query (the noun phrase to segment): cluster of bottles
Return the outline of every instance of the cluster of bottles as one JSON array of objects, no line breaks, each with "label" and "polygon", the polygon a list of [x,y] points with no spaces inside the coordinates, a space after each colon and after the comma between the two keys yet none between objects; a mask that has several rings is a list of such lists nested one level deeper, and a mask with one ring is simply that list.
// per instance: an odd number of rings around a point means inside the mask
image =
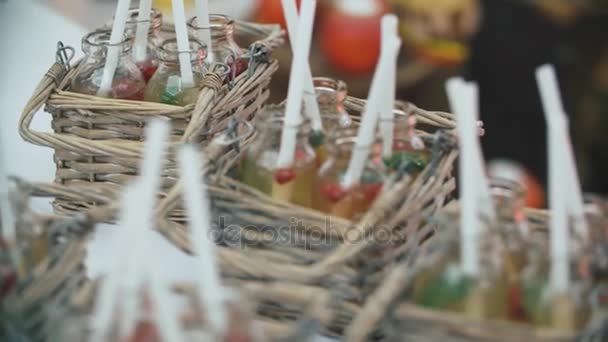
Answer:
[{"label": "cluster of bottles", "polygon": [[[588,213],[592,238],[583,243],[583,239],[571,253],[571,287],[567,293],[557,293],[550,288],[550,255],[547,232],[531,229],[524,214],[524,192],[518,184],[502,180],[491,180],[491,189],[497,214],[496,220],[487,224],[480,240],[480,268],[478,276],[473,277],[464,273],[460,263],[460,249],[458,236],[446,234],[442,242],[445,253],[418,274],[410,292],[412,300],[417,304],[428,308],[459,312],[472,319],[496,319],[527,323],[535,326],[550,328],[566,333],[581,332],[596,314],[600,317],[605,314],[608,304],[605,296],[608,292],[607,278],[608,270],[608,211],[600,210]],[[448,228],[458,224],[457,213],[445,214],[440,224]],[[447,229],[456,235],[459,229]]]},{"label": "cluster of bottles", "polygon": [[[147,38],[147,47],[144,55],[136,56],[133,42],[138,24],[139,9],[130,10],[123,41],[117,44],[110,44],[111,29],[104,27],[88,34],[82,39],[82,47],[85,57],[79,65],[71,84],[70,91],[92,95],[99,95],[98,91],[101,86],[108,48],[120,49],[118,61],[110,92],[106,96],[111,98],[155,102],[183,106],[194,103],[197,98],[204,76],[209,68],[209,61],[226,64],[228,71],[227,78],[237,76],[244,72],[248,66],[248,62],[242,50],[234,40],[234,22],[231,18],[221,15],[210,15],[210,27],[200,27],[195,17],[188,23],[190,48],[188,51],[179,51],[174,33],[167,30],[162,23],[162,14],[153,8],[150,17],[150,27]],[[194,81],[194,85],[184,84],[180,73],[179,54],[189,54]],[[209,31],[213,43],[211,52],[197,38],[200,31]]]},{"label": "cluster of bottles", "polygon": [[381,158],[382,142],[379,138],[375,146],[370,147],[371,152],[359,183],[353,186],[347,187],[342,183],[354,150],[358,127],[344,108],[347,95],[347,87],[343,82],[325,78],[315,78],[314,82],[317,101],[319,105],[324,132],[312,130],[309,122],[305,121],[299,125],[293,166],[282,170],[276,167],[280,147],[284,118],[284,107],[268,107],[265,112],[258,115],[256,126],[258,133],[245,152],[240,165],[240,178],[242,182],[270,196],[277,201],[289,202],[335,216],[355,220],[368,210],[382,191],[384,180],[405,163],[416,165],[412,170],[412,174],[417,174],[425,167],[430,155],[428,150],[414,148],[410,142],[413,134],[413,129],[409,114],[397,111],[394,120],[394,130],[393,153],[390,158]]}]

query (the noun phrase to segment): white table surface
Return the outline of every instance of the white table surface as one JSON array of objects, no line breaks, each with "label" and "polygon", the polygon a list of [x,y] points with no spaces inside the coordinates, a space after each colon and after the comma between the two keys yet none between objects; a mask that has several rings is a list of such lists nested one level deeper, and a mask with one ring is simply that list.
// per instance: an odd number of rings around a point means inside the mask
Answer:
[{"label": "white table surface", "polygon": [[[77,6],[71,9],[67,17],[53,9],[53,3],[61,0],[52,0],[45,4],[31,0],[0,0],[0,26],[2,50],[0,61],[2,72],[0,79],[0,111],[2,115],[0,134],[0,143],[9,174],[14,174],[31,181],[52,182],[55,168],[52,159],[52,149],[36,146],[23,141],[18,133],[17,127],[20,113],[39,81],[54,61],[57,41],[61,40],[67,45],[73,46],[78,50],[80,46],[80,39],[88,30],[74,19],[83,8]],[[160,235],[156,233],[151,242],[151,250],[156,251],[163,268],[170,281],[193,281],[193,259],[176,248]],[[112,255],[111,243],[115,226],[100,224],[89,246],[87,257],[87,269],[90,277],[96,277],[105,273]],[[32,126],[35,130],[50,131],[50,116],[42,111],[37,114]],[[32,202],[33,210],[51,212],[51,207],[48,200]],[[100,14],[109,11],[100,6]],[[94,1],[106,3],[100,0]]]}]

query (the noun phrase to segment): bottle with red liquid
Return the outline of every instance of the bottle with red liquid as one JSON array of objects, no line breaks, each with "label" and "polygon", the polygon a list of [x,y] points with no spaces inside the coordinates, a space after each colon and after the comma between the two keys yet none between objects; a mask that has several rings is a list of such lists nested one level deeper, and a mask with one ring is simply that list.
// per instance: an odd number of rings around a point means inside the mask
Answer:
[{"label": "bottle with red liquid", "polygon": [[212,50],[208,51],[210,58],[213,62],[226,64],[231,69],[227,78],[237,77],[247,70],[249,62],[247,58],[243,57],[243,50],[236,42],[234,38],[235,24],[233,19],[225,15],[211,14],[209,17],[210,27],[204,27],[200,25],[196,16],[189,21],[188,26],[190,30],[190,34],[200,39],[200,34],[204,32],[209,32],[212,42]]},{"label": "bottle with red liquid", "polygon": [[106,58],[108,47],[114,47],[120,50],[118,62],[113,79],[111,89],[107,96],[111,98],[143,101],[145,82],[141,72],[136,65],[131,55],[132,45],[132,39],[126,38],[118,44],[110,44],[111,30],[99,30],[90,33],[85,36],[82,41],[82,49],[85,55],[84,59],[79,64],[76,71],[76,75],[72,80],[70,90],[74,92],[96,96],[100,87],[106,62]]},{"label": "bottle with red liquid", "polygon": [[[159,61],[158,62],[157,50],[162,44],[163,39],[161,35],[162,19],[162,13],[156,9],[152,9],[150,13],[149,28],[147,35],[147,42],[145,52],[142,53],[138,52],[136,47],[133,48],[133,53],[134,59],[146,82],[151,78],[158,67]],[[130,9],[128,19],[126,25],[126,35],[135,42],[137,27],[140,22],[138,18],[139,14],[139,9]]]},{"label": "bottle with red liquid", "polygon": [[350,160],[354,150],[357,133],[355,128],[345,128],[339,130],[332,135],[328,146],[329,156],[318,172],[314,184],[314,208],[320,211],[335,216],[355,220],[368,211],[382,190],[384,178],[383,171],[370,161],[366,164],[359,184],[346,188],[343,184],[343,178],[348,168]]},{"label": "bottle with red liquid", "polygon": [[269,106],[264,113],[258,115],[256,126],[258,132],[255,138],[248,146],[241,161],[240,170],[240,178],[242,182],[270,196],[275,200],[297,204],[306,207],[312,207],[312,187],[317,168],[315,153],[309,142],[310,128],[309,122],[305,121],[297,127],[298,132],[296,142],[294,161],[293,167],[277,169],[277,162],[280,149],[281,139],[284,123],[284,108],[277,106]]},{"label": "bottle with red liquid", "polygon": [[319,106],[320,115],[323,123],[324,132],[318,131],[311,132],[310,142],[313,147],[317,155],[317,161],[318,165],[322,165],[327,158],[326,138],[329,132],[333,132],[337,129],[349,127],[352,125],[352,120],[345,108],[345,103],[348,91],[346,83],[342,81],[323,77],[317,77],[313,79],[317,101]]},{"label": "bottle with red liquid", "polygon": [[[207,51],[205,46],[195,39],[190,37],[189,42],[190,46],[190,50],[185,52],[180,52],[178,48],[176,39],[166,39],[158,50],[159,62],[159,66],[157,70],[146,86],[145,91],[144,99],[148,101],[180,106],[185,106],[196,102],[200,91],[199,87],[207,71],[206,60]],[[187,53],[190,57],[194,81],[194,85],[189,85],[183,84],[179,62],[179,53]]]}]

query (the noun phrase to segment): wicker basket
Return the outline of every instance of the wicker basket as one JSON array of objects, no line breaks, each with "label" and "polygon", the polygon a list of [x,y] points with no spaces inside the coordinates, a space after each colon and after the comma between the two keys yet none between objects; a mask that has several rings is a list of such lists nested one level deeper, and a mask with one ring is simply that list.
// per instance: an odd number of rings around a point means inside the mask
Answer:
[{"label": "wicker basket", "polygon": [[25,278],[19,280],[15,286],[7,295],[0,306],[0,311],[4,317],[3,321],[4,335],[8,340],[41,341],[46,341],[46,325],[52,313],[48,310],[51,305],[64,305],[69,297],[87,282],[85,265],[86,243],[87,236],[93,230],[96,215],[81,214],[72,218],[68,218],[51,215],[42,215],[31,212],[27,206],[27,201],[30,197],[41,193],[36,185],[17,180],[16,205],[18,216],[17,229],[32,224],[40,226],[47,232],[52,244],[48,258],[38,264],[34,270]]},{"label": "wicker basket", "polygon": [[[431,341],[505,341],[571,341],[575,340],[588,341],[605,341],[608,336],[608,317],[604,312],[595,315],[585,329],[577,334],[564,333],[550,328],[540,328],[517,322],[490,319],[486,320],[476,320],[457,313],[429,309],[410,303],[404,295],[413,283],[418,272],[439,261],[446,249],[446,240],[453,238],[454,231],[442,231],[430,241],[411,251],[409,257],[395,264],[369,298],[345,332],[345,338],[350,341],[367,341],[371,334],[379,330],[383,331],[390,341],[408,341],[412,340]],[[548,240],[548,230],[549,214],[546,210],[526,209],[531,234],[528,239]],[[453,211],[459,211],[456,201],[447,206]],[[608,218],[606,211],[604,219]]]},{"label": "wicker basket", "polygon": [[[19,132],[25,140],[34,144],[53,148],[55,152],[54,159],[57,168],[55,182],[67,185],[86,185],[93,189],[103,187],[115,187],[125,182],[137,173],[145,123],[151,117],[163,117],[169,119],[172,125],[172,141],[176,144],[187,142],[203,143],[225,128],[231,118],[252,119],[256,112],[263,106],[269,95],[268,85],[274,72],[278,69],[278,61],[269,59],[271,51],[283,43],[283,32],[278,25],[266,25],[236,22],[236,33],[240,36],[254,36],[261,40],[252,43],[249,49],[250,69],[225,85],[222,69],[213,65],[204,80],[197,104],[183,107],[147,102],[110,99],[70,92],[69,85],[77,70],[59,57],[64,51],[58,51],[58,61],[47,72],[24,109],[19,124]],[[52,116],[52,133],[34,131],[30,125],[37,112],[43,105]],[[82,204],[57,200],[54,204],[59,211]]]}]

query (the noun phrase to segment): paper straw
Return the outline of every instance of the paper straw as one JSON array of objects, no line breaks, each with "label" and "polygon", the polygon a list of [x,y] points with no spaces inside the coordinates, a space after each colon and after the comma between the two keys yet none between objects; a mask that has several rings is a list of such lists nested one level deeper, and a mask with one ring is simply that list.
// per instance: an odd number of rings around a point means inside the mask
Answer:
[{"label": "paper straw", "polygon": [[185,205],[190,219],[189,225],[196,259],[199,291],[199,295],[203,302],[201,306],[206,310],[206,314],[215,332],[223,334],[227,327],[227,314],[224,306],[226,295],[221,283],[215,255],[215,244],[210,240],[211,232],[210,228],[211,222],[210,206],[206,187],[203,186],[201,170],[203,169],[198,155],[194,147],[186,145],[180,150],[179,159],[184,188]]},{"label": "paper straw", "polygon": [[561,131],[565,123],[561,115],[562,109],[554,71],[551,66],[546,65],[537,69],[536,76],[546,117],[548,129],[549,181],[550,225],[551,231],[550,236],[551,258],[550,281],[551,289],[556,292],[562,293],[568,290],[570,274],[568,256],[568,236],[566,196],[565,191],[569,189],[565,186],[567,183],[564,167],[566,167],[565,153],[561,148]]},{"label": "paper straw", "polygon": [[195,9],[197,18],[198,26],[202,28],[199,32],[199,40],[206,45],[208,53],[207,58],[209,63],[214,63],[213,44],[211,30],[210,16],[208,0],[195,0]]},{"label": "paper straw", "polygon": [[348,168],[344,176],[342,185],[347,188],[359,183],[366,161],[368,158],[371,146],[374,142],[375,130],[379,115],[378,110],[382,97],[383,87],[386,83],[387,76],[387,72],[390,67],[390,63],[395,59],[401,45],[401,41],[399,38],[391,37],[386,41],[382,41],[382,49],[379,62],[376,69],[371,85],[367,103],[363,115],[361,125],[359,129],[355,144],[355,148],[351,157]]},{"label": "paper straw", "polygon": [[[317,100],[312,73],[308,61],[305,66],[303,78],[304,84],[304,111],[311,121],[313,130],[322,131],[323,129],[323,125]],[[295,0],[281,0],[283,8],[284,15],[286,19],[287,27],[290,39],[293,45],[297,41],[298,27],[298,14],[295,2]],[[295,54],[295,48],[291,52]]]},{"label": "paper straw", "polygon": [[114,76],[118,63],[120,53],[122,48],[120,44],[123,40],[128,14],[130,4],[130,0],[118,0],[110,40],[107,49],[106,60],[103,71],[101,83],[97,95],[100,96],[107,96],[111,89]]},{"label": "paper straw", "polygon": [[479,115],[479,90],[477,84],[474,82],[464,82],[464,86],[468,87],[468,98],[466,98],[468,106],[466,110],[471,112],[476,129],[474,136],[474,147],[475,165],[477,172],[477,178],[479,181],[479,189],[478,193],[480,204],[480,209],[492,220],[496,218],[496,212],[491,193],[488,179],[486,173],[486,167],[479,139],[477,132]]},{"label": "paper straw", "polygon": [[111,257],[112,261],[109,273],[101,283],[95,302],[96,303],[92,319],[90,342],[99,342],[106,341],[109,336],[109,331],[112,325],[112,320],[114,316],[120,282],[126,268],[124,261],[128,259],[131,249],[129,248],[132,241],[134,233],[132,228],[135,222],[128,222],[134,219],[133,214],[137,208],[132,208],[132,203],[137,203],[138,195],[137,189],[132,185],[128,185],[123,191],[120,202],[121,204],[120,223],[114,239]]},{"label": "paper straw", "polygon": [[281,144],[277,164],[277,168],[287,168],[292,166],[295,154],[296,140],[298,126],[301,122],[300,112],[302,103],[304,74],[310,50],[312,35],[312,29],[314,22],[314,16],[316,5],[316,0],[311,0],[302,2],[300,22],[300,30],[298,30],[297,39],[294,50],[294,57],[292,63],[287,102],[286,109],[286,115],[281,140]]},{"label": "paper straw", "polygon": [[561,169],[565,169],[567,173],[565,180],[569,195],[566,199],[567,201],[567,211],[574,219],[574,227],[578,235],[585,237],[589,236],[588,229],[588,225],[584,209],[584,202],[574,155],[569,134],[567,116],[562,102],[555,70],[552,65],[545,65],[537,68],[537,78],[545,115],[547,123],[558,120],[564,122],[563,127],[559,127],[560,144],[566,160]]},{"label": "paper straw", "polygon": [[175,23],[176,37],[178,46],[179,54],[180,72],[183,86],[187,88],[194,86],[194,81],[190,56],[190,46],[189,44],[183,0],[172,0],[173,15]]},{"label": "paper straw", "polygon": [[[387,76],[386,90],[385,95],[380,104],[380,130],[383,141],[383,157],[391,157],[394,137],[394,106],[395,102],[397,61],[395,63],[391,64]],[[391,14],[383,16],[381,24],[382,34],[383,37],[397,37],[398,21],[399,23],[397,16]]]},{"label": "paper straw", "polygon": [[[159,328],[162,341],[169,342],[180,342],[187,340],[182,336],[179,319],[180,315],[172,304],[170,293],[168,289],[168,282],[165,276],[158,268],[160,264],[160,260],[153,260],[160,258],[154,256],[152,262],[149,267],[149,290],[155,305],[155,314],[156,318],[155,322]],[[154,255],[153,251],[148,255]],[[146,233],[150,234],[153,233],[149,231]]]},{"label": "paper straw", "polygon": [[137,22],[134,49],[134,57],[136,62],[141,62],[146,60],[147,54],[148,41],[148,37],[150,26],[150,20],[152,8],[152,0],[140,0]]},{"label": "paper straw", "polygon": [[475,143],[476,125],[473,112],[468,108],[466,101],[462,100],[471,95],[470,90],[463,84],[462,80],[452,79],[446,83],[446,88],[451,109],[457,115],[457,127],[459,134],[460,148],[459,171],[459,179],[461,195],[460,237],[461,239],[461,265],[463,272],[471,276],[477,276],[479,272],[478,227],[478,214],[479,210],[477,174],[478,170],[475,166]]},{"label": "paper straw", "polygon": [[145,253],[145,238],[140,238],[152,225],[153,213],[160,181],[160,174],[163,164],[165,143],[169,134],[169,126],[165,120],[155,119],[149,122],[146,129],[146,141],[141,168],[141,177],[133,184],[126,187],[122,203],[121,222],[121,232],[115,245],[117,249],[115,253],[117,257],[113,262],[107,281],[103,282],[94,319],[91,341],[103,341],[109,331],[117,297],[123,287],[128,299],[122,303],[124,307],[124,314],[120,328],[121,336],[132,330],[135,322],[137,307],[137,300],[132,300],[137,288],[142,282],[143,272],[146,266]]}]

